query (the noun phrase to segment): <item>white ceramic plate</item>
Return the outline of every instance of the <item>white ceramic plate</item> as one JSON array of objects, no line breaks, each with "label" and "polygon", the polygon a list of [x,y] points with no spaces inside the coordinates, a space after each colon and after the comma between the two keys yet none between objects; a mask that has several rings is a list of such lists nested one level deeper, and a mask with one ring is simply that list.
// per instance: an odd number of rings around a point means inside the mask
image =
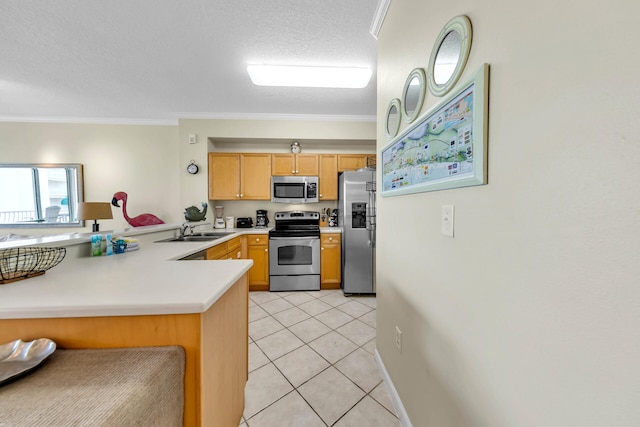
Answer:
[{"label": "white ceramic plate", "polygon": [[56,345],[53,341],[44,338],[28,342],[18,340],[5,344],[0,345],[0,385],[12,381],[21,375],[25,375],[29,372],[34,369],[55,351]]}]

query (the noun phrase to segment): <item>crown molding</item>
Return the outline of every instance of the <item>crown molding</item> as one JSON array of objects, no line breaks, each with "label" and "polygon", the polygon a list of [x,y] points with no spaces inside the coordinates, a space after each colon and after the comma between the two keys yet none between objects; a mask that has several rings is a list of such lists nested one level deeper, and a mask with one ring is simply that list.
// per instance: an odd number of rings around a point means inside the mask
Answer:
[{"label": "crown molding", "polygon": [[84,117],[41,117],[19,116],[0,116],[0,122],[15,122],[38,123],[78,124],[98,124],[121,125],[144,125],[167,126],[178,126],[178,119],[148,119],[126,118],[106,118]]},{"label": "crown molding", "polygon": [[378,39],[378,35],[380,31],[387,13],[389,7],[391,3],[391,0],[379,0],[376,11],[374,15],[372,23],[371,22],[370,32],[374,38]]}]

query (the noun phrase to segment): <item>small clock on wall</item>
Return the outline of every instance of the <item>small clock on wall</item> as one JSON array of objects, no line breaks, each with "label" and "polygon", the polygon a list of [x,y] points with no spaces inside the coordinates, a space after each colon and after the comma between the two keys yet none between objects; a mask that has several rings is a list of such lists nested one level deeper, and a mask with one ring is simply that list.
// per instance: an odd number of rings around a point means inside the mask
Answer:
[{"label": "small clock on wall", "polygon": [[199,170],[199,167],[194,163],[196,162],[192,160],[188,166],[187,167],[187,172],[190,174],[197,174]]},{"label": "small clock on wall", "polygon": [[291,152],[295,154],[297,154],[301,152],[301,147],[298,141],[294,141],[291,145]]}]

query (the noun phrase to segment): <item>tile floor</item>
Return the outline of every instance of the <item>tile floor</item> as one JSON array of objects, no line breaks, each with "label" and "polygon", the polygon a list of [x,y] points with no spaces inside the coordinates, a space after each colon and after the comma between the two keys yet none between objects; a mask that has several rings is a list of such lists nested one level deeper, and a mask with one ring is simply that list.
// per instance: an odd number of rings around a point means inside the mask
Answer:
[{"label": "tile floor", "polygon": [[385,427],[400,426],[374,358],[376,327],[376,298],[371,296],[357,296],[345,297],[340,290],[325,290],[314,292],[250,292],[249,304],[249,378],[245,391],[245,409],[240,426],[256,427],[375,426]]}]

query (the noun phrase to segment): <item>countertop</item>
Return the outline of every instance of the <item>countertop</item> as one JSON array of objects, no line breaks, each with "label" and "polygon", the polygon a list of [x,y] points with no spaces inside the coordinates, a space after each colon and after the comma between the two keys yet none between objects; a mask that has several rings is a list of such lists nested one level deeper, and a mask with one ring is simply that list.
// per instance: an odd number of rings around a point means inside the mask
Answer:
[{"label": "countertop", "polygon": [[204,312],[252,266],[253,260],[178,261],[179,258],[228,240],[242,233],[236,233],[211,242],[144,243],[139,250],[119,255],[66,259],[43,275],[0,286],[0,319],[68,317],[114,316],[198,313]]},{"label": "countertop", "polygon": [[[41,276],[18,281],[0,286],[0,319],[26,318],[74,317],[201,313],[205,311],[252,266],[253,260],[179,261],[183,257],[244,234],[267,234],[271,228],[242,228],[238,229],[220,229],[214,231],[231,232],[228,236],[210,242],[182,242],[144,243],[139,250],[119,255],[97,257],[67,258]],[[71,233],[66,235],[45,236],[23,240],[14,240],[1,243],[0,248],[37,245],[42,246],[66,246],[88,243],[93,233]],[[133,236],[176,229],[179,225],[166,224],[132,229],[100,231],[101,235],[111,232],[115,236]],[[341,233],[341,227],[321,227],[321,233]]]}]

